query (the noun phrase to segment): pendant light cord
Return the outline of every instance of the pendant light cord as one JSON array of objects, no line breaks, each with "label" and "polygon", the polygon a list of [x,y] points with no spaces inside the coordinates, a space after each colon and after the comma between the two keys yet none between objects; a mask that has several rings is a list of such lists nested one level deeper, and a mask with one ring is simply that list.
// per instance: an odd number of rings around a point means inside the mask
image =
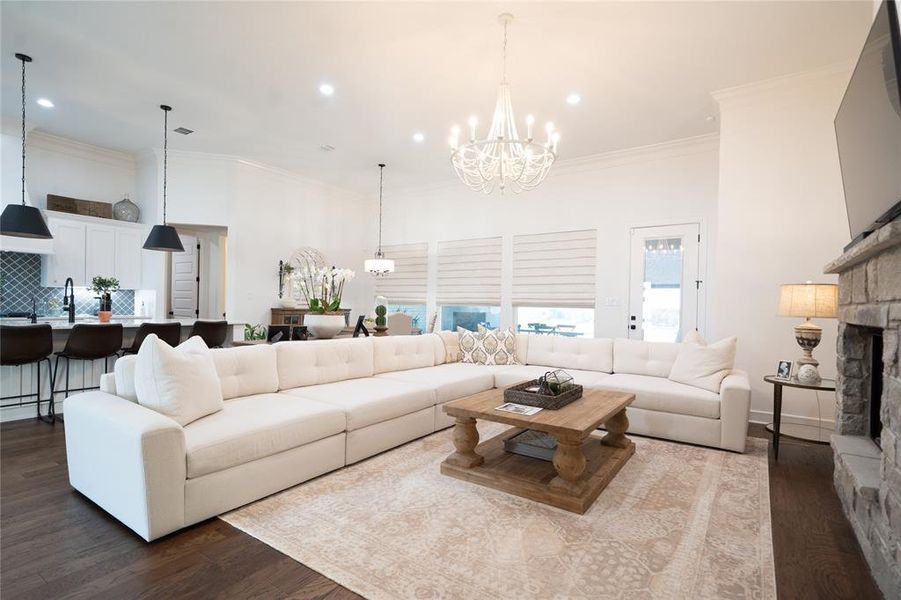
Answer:
[{"label": "pendant light cord", "polygon": [[26,102],[26,60],[22,59],[22,84],[21,88],[22,100],[22,165],[21,190],[22,206],[26,204],[25,196],[26,192],[25,188],[26,182]]},{"label": "pendant light cord", "polygon": [[163,193],[163,225],[167,224],[166,214],[167,204],[167,150],[168,144],[167,140],[168,126],[168,110],[164,108],[164,170]]},{"label": "pendant light cord", "polygon": [[383,203],[383,172],[385,165],[380,163],[380,174],[379,197],[379,232],[378,249],[378,253],[381,257],[382,248],[381,246],[382,240],[382,225]]},{"label": "pendant light cord", "polygon": [[502,79],[502,83],[507,83],[507,78],[506,76],[507,72],[506,68],[507,64],[507,28],[508,22],[505,20],[503,24],[504,31],[503,46],[503,60]]}]

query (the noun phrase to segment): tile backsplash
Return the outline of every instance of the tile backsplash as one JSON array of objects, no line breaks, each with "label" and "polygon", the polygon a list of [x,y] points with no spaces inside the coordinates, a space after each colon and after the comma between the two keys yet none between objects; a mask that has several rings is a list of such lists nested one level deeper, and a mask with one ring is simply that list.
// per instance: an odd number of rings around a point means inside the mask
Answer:
[{"label": "tile backsplash", "polygon": [[[41,287],[41,256],[36,254],[1,251],[0,256],[0,313],[23,312],[30,312],[32,308],[32,298],[36,300],[38,316],[55,316],[62,315],[63,287]],[[99,303],[92,291],[86,288],[75,288],[76,314],[97,314]],[[111,294],[113,314],[133,315],[135,311],[133,290],[121,290]]]}]

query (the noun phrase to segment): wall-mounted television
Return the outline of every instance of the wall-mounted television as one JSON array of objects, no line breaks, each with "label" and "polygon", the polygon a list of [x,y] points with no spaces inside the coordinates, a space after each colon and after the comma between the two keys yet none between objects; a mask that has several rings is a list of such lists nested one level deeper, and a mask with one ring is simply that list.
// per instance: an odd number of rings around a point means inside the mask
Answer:
[{"label": "wall-mounted television", "polygon": [[852,240],[850,247],[890,221],[901,217],[901,87],[901,26],[896,0],[884,0],[877,13],[835,119],[835,126],[847,212]]}]

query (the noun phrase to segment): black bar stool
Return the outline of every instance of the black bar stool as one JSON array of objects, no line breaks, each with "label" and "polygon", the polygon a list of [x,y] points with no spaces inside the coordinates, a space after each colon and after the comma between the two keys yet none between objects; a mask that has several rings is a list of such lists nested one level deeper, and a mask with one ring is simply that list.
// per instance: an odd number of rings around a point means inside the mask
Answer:
[{"label": "black bar stool", "polygon": [[64,350],[55,353],[56,357],[53,377],[54,387],[58,375],[60,358],[66,358],[66,378],[65,397],[69,396],[69,375],[71,360],[92,360],[104,359],[104,373],[108,373],[108,358],[117,357],[122,345],[123,335],[123,326],[119,324],[76,324],[71,328]]},{"label": "black bar stool", "polygon": [[180,323],[142,323],[135,334],[134,339],[130,347],[120,349],[122,354],[136,354],[147,335],[154,333],[163,341],[173,347],[179,345],[181,327]]},{"label": "black bar stool", "polygon": [[[37,417],[45,422],[52,423],[56,419],[53,404],[53,383],[50,357],[53,351],[52,327],[48,324],[8,326],[0,326],[0,366],[21,366],[34,363],[37,369]],[[40,365],[46,359],[50,376],[50,401],[47,418],[41,415],[41,374]]]},{"label": "black bar stool", "polygon": [[222,347],[226,340],[228,331],[228,321],[210,321],[196,320],[193,325],[189,337],[200,336],[209,348],[217,348]]}]

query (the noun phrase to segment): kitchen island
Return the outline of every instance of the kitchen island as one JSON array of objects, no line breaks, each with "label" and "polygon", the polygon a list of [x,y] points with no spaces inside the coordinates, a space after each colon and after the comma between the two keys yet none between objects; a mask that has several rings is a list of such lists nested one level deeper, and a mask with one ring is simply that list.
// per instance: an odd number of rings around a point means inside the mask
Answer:
[{"label": "kitchen island", "polygon": [[[0,367],[0,421],[34,417],[36,410],[36,374],[34,365]],[[114,316],[110,323],[123,325],[123,347],[129,347],[139,326],[144,322],[165,323],[181,323],[181,339],[187,339],[195,319],[189,318],[158,319],[128,315]],[[70,376],[70,394],[77,393],[87,388],[97,387],[104,368],[104,360],[93,361],[72,361]],[[63,350],[70,331],[77,324],[99,324],[98,317],[91,315],[76,315],[75,323],[69,323],[67,317],[37,317],[37,324],[50,324],[53,330],[53,342],[54,352]],[[42,411],[46,412],[46,404],[49,399],[50,376],[45,365],[41,370]],[[31,324],[30,318],[0,318],[0,325],[22,326]],[[229,323],[230,331],[229,340],[243,339],[243,323]],[[64,404],[64,393],[56,392],[56,413],[62,413]],[[59,387],[63,387],[65,361],[60,361],[61,372],[58,377]],[[110,358],[109,367],[111,372],[115,360]]]}]

